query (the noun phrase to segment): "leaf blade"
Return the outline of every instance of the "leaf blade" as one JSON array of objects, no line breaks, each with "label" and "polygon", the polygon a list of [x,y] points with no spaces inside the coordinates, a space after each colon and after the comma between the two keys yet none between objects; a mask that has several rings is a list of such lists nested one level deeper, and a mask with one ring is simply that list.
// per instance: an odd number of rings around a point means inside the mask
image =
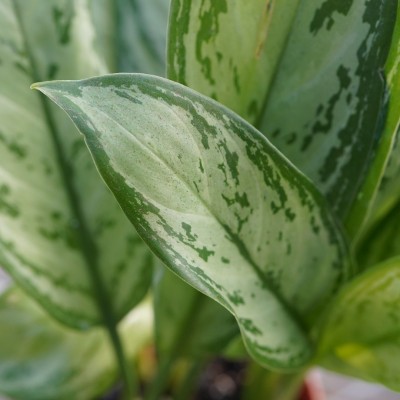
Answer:
[{"label": "leaf blade", "polygon": [[400,114],[397,106],[400,100],[400,9],[400,4],[398,4],[396,26],[393,36],[389,55],[385,67],[385,72],[387,88],[388,108],[384,129],[375,158],[369,169],[368,174],[360,191],[359,195],[350,212],[346,224],[352,232],[360,231],[363,227],[363,233],[367,231],[394,207],[399,198],[398,185],[400,170],[398,159],[399,147],[400,121]]},{"label": "leaf blade", "polygon": [[399,287],[400,283],[399,266],[400,259],[397,257],[375,266],[345,286],[333,303],[324,322],[320,346],[321,364],[333,370],[383,384],[395,390],[399,390],[398,374],[399,368],[396,355],[400,353],[399,330]]},{"label": "leaf blade", "polygon": [[213,355],[218,355],[229,343],[233,338],[239,334],[236,322],[231,314],[229,313],[217,303],[208,298],[181,280],[162,266],[157,272],[153,288],[155,323],[155,331],[157,352],[162,360],[166,355],[172,358],[179,357],[193,357],[197,359],[203,359]]},{"label": "leaf blade", "polygon": [[118,14],[118,72],[140,72],[163,76],[165,75],[165,49],[169,4],[169,0],[117,0]]},{"label": "leaf blade", "polygon": [[[83,133],[101,174],[144,239],[165,264],[198,289],[218,301],[234,314],[238,321],[250,352],[262,363],[277,368],[293,368],[304,363],[309,356],[307,340],[291,314],[299,314],[304,321],[317,311],[316,301],[329,298],[349,272],[346,245],[333,217],[328,212],[323,201],[308,180],[300,174],[251,126],[224,107],[182,86],[160,78],[138,74],[116,74],[84,81],[43,83],[36,86],[67,112]],[[304,242],[313,256],[310,267],[310,256],[303,251]],[[271,228],[264,226],[269,218],[274,218]],[[269,305],[267,309],[259,311],[260,303]],[[308,289],[306,294],[302,288],[306,282]],[[282,267],[293,263],[293,269]],[[113,132],[118,132],[117,140],[113,138]],[[233,271],[229,273],[231,260]],[[303,241],[308,234],[309,240]]]},{"label": "leaf blade", "polygon": [[[378,139],[382,134],[387,105],[385,81],[381,74],[388,56],[391,38],[395,25],[397,1],[374,1],[344,2],[326,1],[321,4],[304,3],[299,6],[297,17],[275,80],[270,89],[269,98],[259,127],[289,159],[307,175],[328,198],[334,209],[343,220],[347,217],[351,206],[355,201],[376,151]],[[289,112],[292,118],[286,117]]]},{"label": "leaf blade", "polygon": [[224,104],[253,124],[257,121],[262,110],[269,85],[273,79],[275,70],[296,12],[299,1],[256,0],[251,2],[229,1],[223,0],[207,3],[188,0],[172,0],[171,6],[167,52],[167,74],[168,78],[188,86]]},{"label": "leaf blade", "polygon": [[[151,257],[112,197],[99,178],[88,154],[85,155],[83,139],[69,134],[73,126],[56,108],[52,109],[28,88],[36,76],[66,77],[80,77],[84,74],[107,71],[107,60],[105,55],[97,53],[91,46],[96,37],[87,2],[50,1],[14,2],[7,0],[0,3],[2,25],[0,51],[2,62],[0,66],[0,94],[2,126],[0,136],[1,167],[0,172],[0,256],[2,264],[19,284],[56,318],[79,329],[104,322],[95,299],[96,290],[88,273],[88,258],[97,256],[91,252],[95,246],[98,258],[96,262],[106,283],[104,299],[111,296],[116,320],[120,319],[143,297],[151,278]],[[86,233],[82,235],[82,224],[72,207],[75,200],[86,220]],[[89,239],[86,260],[81,242],[82,236]],[[65,186],[68,179],[75,195],[73,199]],[[74,55],[87,53],[78,63]],[[132,279],[125,279],[133,270],[138,272]],[[36,22],[45,15],[42,25]],[[60,153],[65,162],[61,166]]]}]

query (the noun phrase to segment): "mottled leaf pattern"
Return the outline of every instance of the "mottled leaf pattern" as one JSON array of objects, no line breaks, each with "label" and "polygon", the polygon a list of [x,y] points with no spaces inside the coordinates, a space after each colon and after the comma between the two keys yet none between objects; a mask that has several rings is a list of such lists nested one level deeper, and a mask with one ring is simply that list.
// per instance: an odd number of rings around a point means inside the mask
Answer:
[{"label": "mottled leaf pattern", "polygon": [[239,334],[236,322],[232,315],[225,310],[222,306],[213,301],[184,282],[171,272],[161,266],[157,272],[153,289],[155,317],[156,340],[158,353],[161,357],[171,355],[175,357],[180,356],[202,358],[215,354],[219,354],[229,343],[233,338]]},{"label": "mottled leaf pattern", "polygon": [[377,266],[360,276],[346,286],[334,301],[325,321],[320,347],[322,365],[338,372],[349,374],[365,379],[381,383],[395,390],[400,391],[399,375],[400,371],[400,365],[398,361],[400,356],[400,259],[396,258]]},{"label": "mottled leaf pattern", "polygon": [[[63,327],[52,319],[19,290],[13,289],[1,295],[0,300],[0,393],[22,400],[86,400],[96,398],[112,386],[118,376],[112,350],[104,330],[99,328],[83,333]],[[122,321],[119,331],[124,342],[128,359],[133,360],[137,353],[151,338],[152,322],[151,304],[147,302],[140,305]]]},{"label": "mottled leaf pattern", "polygon": [[168,43],[168,78],[177,81],[221,102],[242,116],[250,122],[254,124],[262,111],[268,88],[272,80],[298,5],[299,0],[257,0],[249,1],[227,0],[172,0],[171,7]]},{"label": "mottled leaf pattern", "polygon": [[165,54],[168,14],[170,0],[117,0],[118,14],[117,32],[118,38],[118,71],[123,72],[140,72],[163,76],[165,75]]},{"label": "mottled leaf pattern", "polygon": [[169,267],[194,286],[222,304],[236,316],[250,352],[261,364],[278,368],[293,368],[303,364],[311,354],[302,325],[306,324],[347,276],[349,267],[346,250],[341,234],[323,201],[308,180],[298,172],[255,129],[223,106],[180,85],[155,77],[137,74],[118,74],[82,81],[45,83],[36,86],[65,110],[84,135],[100,172],[140,234]]},{"label": "mottled leaf pattern", "polygon": [[101,180],[85,147],[82,137],[74,133],[74,127],[61,111],[29,89],[30,83],[39,78],[77,78],[107,71],[106,57],[94,49],[99,48],[90,12],[92,1],[21,1],[1,0],[0,5],[0,194],[0,265],[4,266],[20,285],[32,295],[57,318],[70,325],[81,328],[104,321],[98,307],[98,300],[105,303],[116,321],[132,308],[143,296],[150,281],[151,265],[149,252],[138,236]]},{"label": "mottled leaf pattern", "polygon": [[375,223],[391,209],[400,198],[400,149],[399,142],[400,120],[400,8],[399,2],[396,23],[396,27],[393,36],[389,56],[385,66],[385,72],[387,91],[385,100],[388,104],[388,109],[385,117],[384,128],[373,162],[369,168],[368,174],[348,217],[346,223],[349,230],[353,236],[363,227],[366,230]]},{"label": "mottled leaf pattern", "polygon": [[270,88],[264,114],[260,128],[287,157],[318,185],[320,190],[326,195],[337,214],[345,218],[359,191],[376,150],[378,140],[382,133],[388,105],[387,90],[382,72],[387,59],[397,11],[397,0],[354,0],[344,1],[326,0],[322,2],[301,2],[297,15],[274,81]]}]

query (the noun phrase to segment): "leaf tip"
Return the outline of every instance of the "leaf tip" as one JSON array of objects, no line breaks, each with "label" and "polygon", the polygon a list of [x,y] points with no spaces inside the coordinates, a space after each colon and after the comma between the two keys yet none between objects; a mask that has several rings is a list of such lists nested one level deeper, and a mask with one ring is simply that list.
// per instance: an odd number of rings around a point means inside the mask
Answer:
[{"label": "leaf tip", "polygon": [[45,82],[36,82],[30,85],[30,87],[31,90],[37,90],[41,91],[42,87],[44,83]]}]

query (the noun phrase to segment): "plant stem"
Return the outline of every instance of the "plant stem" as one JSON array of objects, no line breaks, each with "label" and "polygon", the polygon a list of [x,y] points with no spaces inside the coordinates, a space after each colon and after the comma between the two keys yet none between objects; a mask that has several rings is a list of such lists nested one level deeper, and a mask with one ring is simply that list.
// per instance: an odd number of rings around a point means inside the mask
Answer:
[{"label": "plant stem", "polygon": [[242,398],[248,400],[257,400],[261,399],[276,400],[297,400],[303,381],[304,377],[306,371],[301,371],[297,373],[286,374],[269,371],[254,363],[252,363],[249,367],[247,382]]},{"label": "plant stem", "polygon": [[188,370],[178,391],[174,399],[177,400],[185,400],[189,399],[193,391],[193,388],[202,369],[205,361],[195,360],[192,364]]},{"label": "plant stem", "polygon": [[165,357],[161,362],[158,367],[157,372],[149,387],[147,392],[143,400],[159,400],[161,394],[164,390],[169,377],[169,373],[171,368],[175,361],[175,357]]}]

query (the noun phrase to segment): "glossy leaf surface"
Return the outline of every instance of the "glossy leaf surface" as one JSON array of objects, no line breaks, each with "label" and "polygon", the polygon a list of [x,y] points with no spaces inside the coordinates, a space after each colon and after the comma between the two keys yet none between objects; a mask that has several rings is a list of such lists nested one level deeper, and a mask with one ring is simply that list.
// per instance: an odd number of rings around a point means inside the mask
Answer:
[{"label": "glossy leaf surface", "polygon": [[[143,297],[151,278],[151,265],[149,252],[99,177],[80,135],[74,133],[74,127],[61,111],[29,89],[30,83],[41,78],[76,78],[106,72],[108,63],[105,55],[96,51],[100,49],[90,12],[91,1],[18,1],[2,0],[0,6],[0,263],[16,281],[58,319],[74,327],[83,328],[104,322],[104,307],[113,308],[105,313],[116,322]],[[100,312],[98,302],[103,302]]]},{"label": "glossy leaf surface", "polygon": [[164,267],[160,267],[153,288],[155,315],[156,340],[158,353],[161,357],[172,354],[176,357],[188,357],[204,358],[221,352],[239,332],[235,319],[229,312],[216,302],[210,299],[190,286]]},{"label": "glossy leaf surface", "polygon": [[[3,294],[0,299],[0,393],[22,400],[86,400],[95,398],[102,394],[114,384],[118,376],[113,353],[104,329],[96,328],[84,333],[63,327],[52,319],[19,290],[13,289]],[[128,357],[131,361],[144,344],[150,340],[152,329],[152,312],[150,303],[146,302],[140,305],[123,320],[120,327],[120,333],[125,345]]]},{"label": "glossy leaf surface", "polygon": [[349,374],[365,379],[381,383],[395,390],[400,391],[399,379],[400,367],[398,361],[400,353],[400,258],[395,258],[371,269],[347,285],[335,300],[326,318],[320,348],[323,365],[338,372]]},{"label": "glossy leaf surface", "polygon": [[36,86],[67,112],[83,134],[101,174],[144,239],[170,268],[201,291],[218,301],[234,314],[238,321],[250,352],[262,364],[278,368],[293,368],[303,364],[310,357],[310,348],[305,333],[294,316],[298,316],[300,324],[310,319],[331,296],[348,272],[348,258],[343,238],[325,204],[313,187],[265,138],[243,120],[221,105],[183,86],[160,78],[137,74],[119,74],[81,81],[47,82]]},{"label": "glossy leaf surface", "polygon": [[298,5],[299,0],[264,0],[242,1],[218,0],[214,1],[180,0],[172,0],[170,18],[168,44],[168,78],[177,81],[221,102],[254,124],[262,111],[268,88],[272,80]]}]

